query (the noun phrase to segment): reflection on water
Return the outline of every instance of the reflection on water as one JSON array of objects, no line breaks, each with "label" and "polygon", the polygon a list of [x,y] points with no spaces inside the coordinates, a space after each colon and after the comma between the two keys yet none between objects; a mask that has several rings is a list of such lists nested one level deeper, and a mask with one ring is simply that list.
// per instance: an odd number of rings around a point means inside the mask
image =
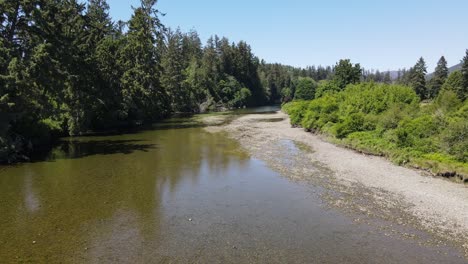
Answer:
[{"label": "reflection on water", "polygon": [[282,106],[278,105],[274,105],[272,106],[266,106],[251,108],[238,109],[233,111],[234,114],[256,114],[273,113],[280,110]]},{"label": "reflection on water", "polygon": [[[10,259],[18,256],[27,260],[38,260],[41,256],[67,254],[78,252],[87,247],[98,251],[97,245],[106,245],[106,242],[98,243],[93,239],[110,239],[115,242],[142,237],[158,237],[161,218],[161,209],[164,194],[171,196],[179,188],[195,186],[206,177],[222,177],[234,168],[241,169],[248,160],[248,156],[238,148],[237,144],[222,135],[212,135],[195,128],[184,129],[147,131],[139,133],[119,136],[78,138],[62,141],[49,155],[46,161],[30,163],[7,168],[0,175],[0,199],[1,203],[0,232],[1,249],[0,259]],[[117,243],[111,243],[116,252],[120,252]],[[132,227],[128,231],[124,231],[126,223]]]},{"label": "reflection on water", "polygon": [[[349,218],[323,207],[318,197],[319,189],[292,183],[271,170],[263,163],[250,157],[232,140],[221,134],[210,134],[197,127],[161,129],[123,135],[65,139],[42,161],[3,168],[0,172],[0,262],[31,262],[35,263],[70,262],[114,263],[203,262],[278,262],[345,261],[358,263],[363,259],[380,258],[380,262],[408,260],[440,260],[434,253],[411,244],[369,233],[367,228],[353,224]],[[171,120],[172,124],[177,125],[179,121]]]}]

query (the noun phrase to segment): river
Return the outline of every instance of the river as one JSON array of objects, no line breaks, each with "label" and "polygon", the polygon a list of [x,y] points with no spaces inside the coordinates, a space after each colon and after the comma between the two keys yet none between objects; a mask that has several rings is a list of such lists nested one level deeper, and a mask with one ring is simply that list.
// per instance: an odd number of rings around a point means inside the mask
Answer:
[{"label": "river", "polygon": [[[406,239],[388,234],[371,224],[357,222],[352,214],[328,206],[322,197],[323,188],[317,185],[292,180],[273,169],[265,161],[253,157],[234,140],[223,133],[207,133],[199,123],[188,117],[168,120],[149,129],[126,134],[65,138],[45,156],[24,164],[0,167],[0,263],[247,263],[462,263],[466,261],[457,249],[446,246],[427,246],[414,239]],[[268,112],[277,108],[260,108],[253,112]],[[241,114],[252,112],[246,109]]]}]

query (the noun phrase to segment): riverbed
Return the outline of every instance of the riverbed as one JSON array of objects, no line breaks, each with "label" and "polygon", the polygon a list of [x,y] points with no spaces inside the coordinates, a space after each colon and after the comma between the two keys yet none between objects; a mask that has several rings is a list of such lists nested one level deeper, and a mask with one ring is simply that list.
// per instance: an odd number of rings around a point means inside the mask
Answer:
[{"label": "riverbed", "polygon": [[[114,135],[65,138],[46,155],[26,164],[0,167],[0,263],[271,263],[466,263],[462,242],[448,239],[422,225],[419,218],[411,217],[412,204],[407,200],[395,198],[391,191],[383,190],[379,193],[362,182],[344,180],[341,170],[316,157],[324,153],[301,141],[302,135],[295,138],[280,133],[275,136],[262,128],[275,128],[286,131],[287,119],[273,107],[240,112],[171,119],[156,125],[147,130]],[[342,163],[341,157],[336,157],[336,163]]]}]

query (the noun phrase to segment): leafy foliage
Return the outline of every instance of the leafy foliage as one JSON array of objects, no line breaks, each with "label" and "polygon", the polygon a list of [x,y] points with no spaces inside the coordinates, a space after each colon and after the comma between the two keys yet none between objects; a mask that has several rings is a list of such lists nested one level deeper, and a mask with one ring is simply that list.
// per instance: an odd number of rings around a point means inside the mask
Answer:
[{"label": "leafy foliage", "polygon": [[314,99],[315,95],[315,91],[317,87],[317,86],[316,82],[312,79],[307,77],[299,78],[299,79],[297,83],[296,88],[294,99],[299,100],[310,100]]},{"label": "leafy foliage", "polygon": [[348,85],[342,92],[330,92],[310,101],[297,101],[288,103],[283,106],[283,110],[289,114],[292,124],[301,126],[308,131],[320,132],[335,138],[340,143],[367,153],[387,156],[398,163],[408,163],[418,166],[424,166],[432,169],[436,172],[442,169],[449,170],[461,170],[466,173],[468,158],[468,100],[462,102],[454,91],[444,88],[433,103],[421,105],[419,96],[411,87],[399,85],[377,84],[372,82],[352,85]]},{"label": "leafy foliage", "polygon": [[334,75],[333,79],[334,81],[340,89],[344,89],[348,84],[354,84],[359,82],[362,74],[362,70],[359,64],[352,64],[349,59],[344,59],[346,60],[340,60],[337,64],[334,69]]}]

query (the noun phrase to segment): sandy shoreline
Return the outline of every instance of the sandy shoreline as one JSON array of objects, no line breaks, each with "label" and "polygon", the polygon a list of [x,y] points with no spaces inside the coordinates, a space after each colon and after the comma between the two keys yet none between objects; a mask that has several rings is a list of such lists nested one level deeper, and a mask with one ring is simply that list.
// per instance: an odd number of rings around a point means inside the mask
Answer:
[{"label": "sandy shoreline", "polygon": [[[330,204],[344,208],[355,207],[369,215],[373,215],[404,225],[415,225],[424,230],[451,241],[464,248],[465,254],[468,254],[468,189],[462,184],[457,184],[441,178],[427,176],[418,171],[398,166],[383,158],[360,154],[354,151],[336,146],[321,139],[317,136],[306,132],[300,128],[292,128],[287,115],[281,112],[273,114],[252,114],[243,116],[226,125],[206,127],[206,130],[212,132],[226,131],[254,156],[267,162],[277,169],[290,176],[305,180],[312,175],[316,175],[310,165],[320,164],[326,167],[333,179],[327,182],[326,187],[342,193],[329,199]],[[312,151],[303,151],[294,160],[294,166],[289,163],[283,163],[277,157],[283,155],[288,159],[291,155],[281,150],[282,144],[286,140],[296,142],[308,147]],[[358,202],[365,196],[368,202]],[[216,123],[216,120],[206,120],[207,123]]]}]

